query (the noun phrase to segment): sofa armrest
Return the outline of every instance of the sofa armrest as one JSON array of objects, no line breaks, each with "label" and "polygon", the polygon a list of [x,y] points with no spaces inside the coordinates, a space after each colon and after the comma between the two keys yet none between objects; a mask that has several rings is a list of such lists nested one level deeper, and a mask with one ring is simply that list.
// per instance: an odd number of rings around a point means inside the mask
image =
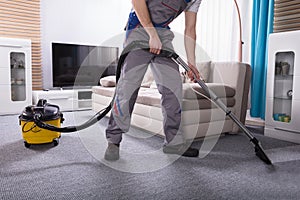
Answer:
[{"label": "sofa armrest", "polygon": [[[236,110],[235,114],[238,119],[243,123],[245,123],[246,114],[248,105],[248,97],[250,85],[251,75],[251,68],[249,64],[237,62],[212,62],[211,67],[211,71],[208,83],[209,82],[218,83],[223,83],[229,85],[234,88],[235,88],[236,92],[235,98],[236,100],[235,110]],[[238,127],[233,128],[237,131]]]}]

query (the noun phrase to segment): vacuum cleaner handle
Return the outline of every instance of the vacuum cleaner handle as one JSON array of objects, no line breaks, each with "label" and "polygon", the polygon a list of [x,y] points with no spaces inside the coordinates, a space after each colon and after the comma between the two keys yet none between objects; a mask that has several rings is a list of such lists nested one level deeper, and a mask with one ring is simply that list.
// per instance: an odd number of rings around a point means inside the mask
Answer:
[{"label": "vacuum cleaner handle", "polygon": [[47,100],[45,99],[39,99],[37,105],[39,107],[44,107],[47,102]]}]

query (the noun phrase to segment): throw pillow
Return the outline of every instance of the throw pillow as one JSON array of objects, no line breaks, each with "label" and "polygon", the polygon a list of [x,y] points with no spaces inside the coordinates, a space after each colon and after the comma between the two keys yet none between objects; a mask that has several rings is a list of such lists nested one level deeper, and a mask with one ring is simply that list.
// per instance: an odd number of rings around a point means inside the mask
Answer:
[{"label": "throw pillow", "polygon": [[116,76],[114,75],[110,75],[112,76],[107,76],[100,79],[100,85],[106,87],[115,87],[116,85]]},{"label": "throw pillow", "polygon": [[[211,61],[207,61],[209,62],[205,62],[197,63],[196,66],[197,68],[200,73],[200,75],[203,81],[207,82],[209,78],[211,69]],[[187,74],[184,82],[187,83],[192,83],[192,82],[187,76]]]}]

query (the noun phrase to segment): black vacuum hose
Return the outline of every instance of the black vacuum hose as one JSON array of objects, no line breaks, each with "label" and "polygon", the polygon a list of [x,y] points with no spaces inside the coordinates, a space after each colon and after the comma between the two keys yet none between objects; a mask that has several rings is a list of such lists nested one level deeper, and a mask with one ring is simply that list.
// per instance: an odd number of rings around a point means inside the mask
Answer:
[{"label": "black vacuum hose", "polygon": [[[82,130],[91,126],[102,119],[111,109],[114,102],[115,94],[114,95],[112,99],[112,100],[108,106],[102,110],[101,110],[95,114],[92,118],[80,125],[75,126],[59,127],[58,127],[45,123],[41,120],[43,114],[39,113],[35,114],[33,118],[35,124],[39,127],[43,129],[44,129],[57,132],[75,132],[81,130]],[[144,50],[149,51],[149,46],[147,42],[143,41],[136,41],[134,42],[133,42],[129,45],[123,50],[119,59],[116,71],[116,82],[117,84],[121,74],[121,70],[124,62],[127,56],[131,51],[143,49]],[[164,50],[166,49],[162,50],[159,56],[170,57],[175,56],[179,56],[171,50]]]}]

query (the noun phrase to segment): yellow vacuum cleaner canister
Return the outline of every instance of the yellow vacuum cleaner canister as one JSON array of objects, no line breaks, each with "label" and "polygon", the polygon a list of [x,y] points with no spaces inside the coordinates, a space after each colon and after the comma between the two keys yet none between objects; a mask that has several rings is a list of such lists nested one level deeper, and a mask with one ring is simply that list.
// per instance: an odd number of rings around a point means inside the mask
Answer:
[{"label": "yellow vacuum cleaner canister", "polygon": [[43,122],[57,127],[62,127],[60,126],[64,119],[62,114],[60,111],[58,106],[47,103],[47,101],[43,99],[40,99],[37,105],[27,106],[19,117],[22,134],[24,141],[25,147],[29,148],[33,144],[39,144],[52,143],[53,141],[54,146],[58,145],[59,139],[62,133],[39,128],[34,122],[34,117],[37,113],[41,116],[40,118]]}]

